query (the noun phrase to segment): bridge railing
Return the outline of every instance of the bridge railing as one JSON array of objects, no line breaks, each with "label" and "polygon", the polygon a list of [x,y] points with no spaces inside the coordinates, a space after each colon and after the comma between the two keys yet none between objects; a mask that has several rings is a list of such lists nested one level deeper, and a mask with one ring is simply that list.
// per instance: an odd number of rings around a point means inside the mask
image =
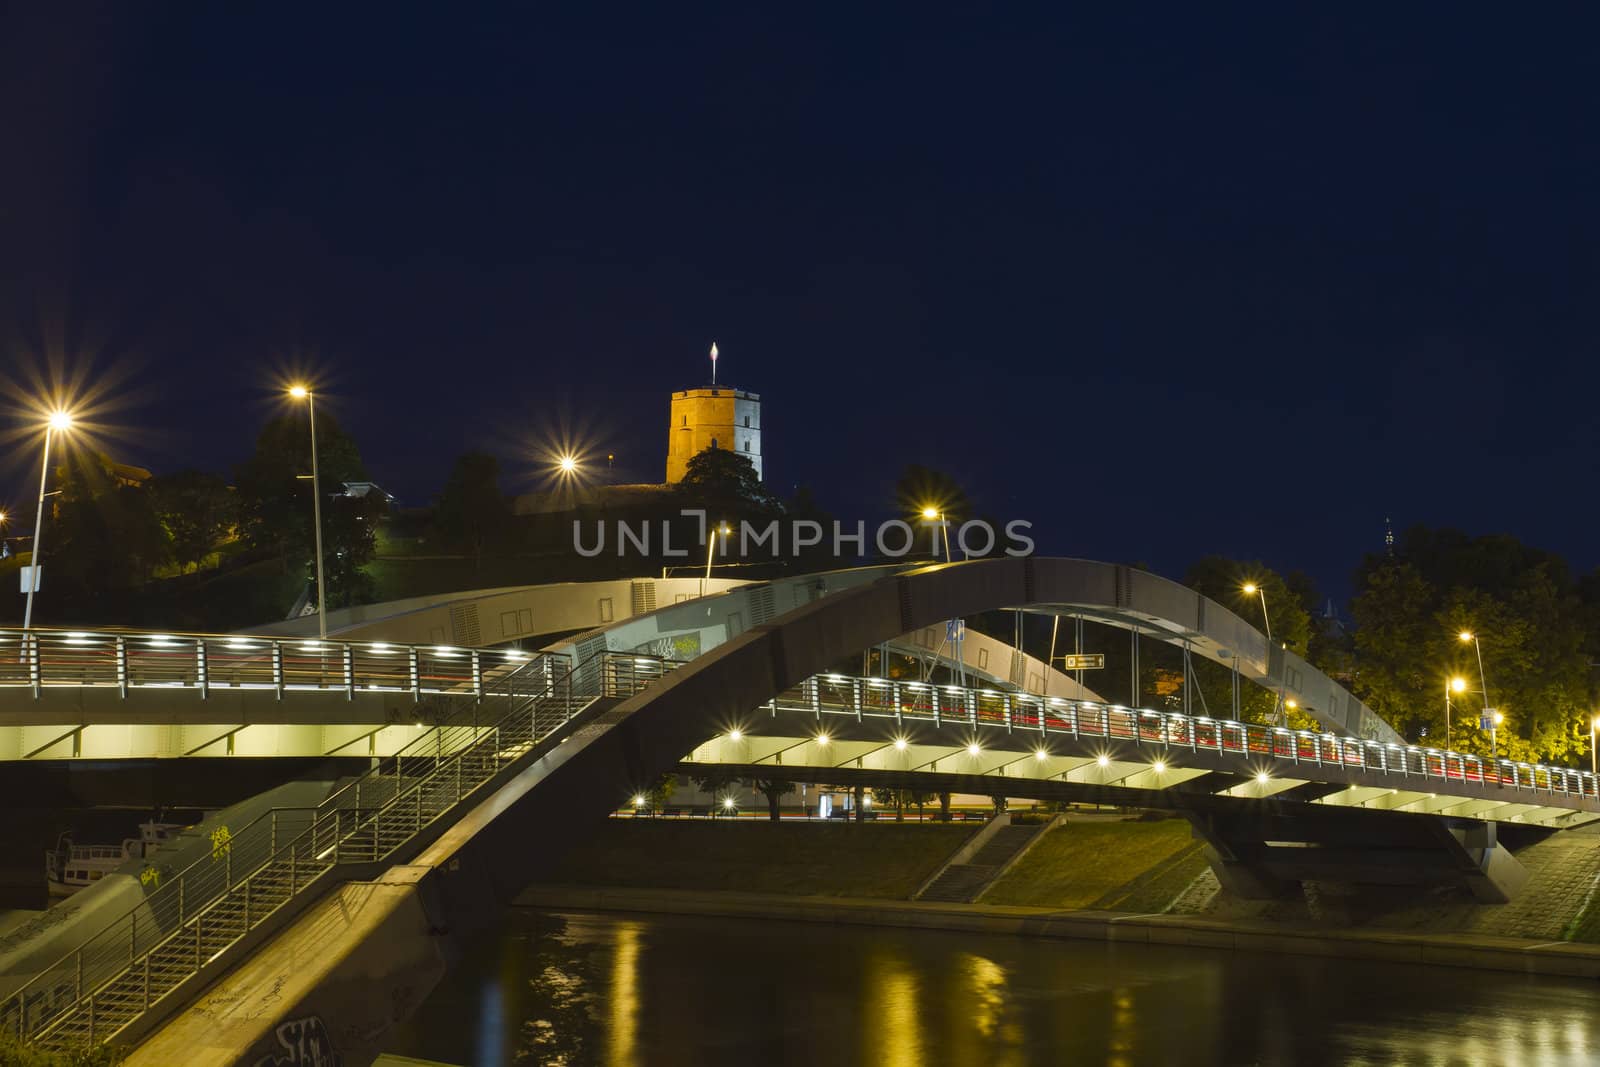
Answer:
[{"label": "bridge railing", "polygon": [[1359,770],[1395,778],[1501,786],[1539,796],[1600,802],[1600,780],[1587,771],[1328,734],[1055,697],[920,682],[826,674],[811,677],[767,703],[768,710],[810,713],[820,722],[823,716],[930,722],[942,726],[956,724],[1018,732],[1091,738],[1160,750],[1187,749]]},{"label": "bridge railing", "polygon": [[543,654],[487,683],[500,714],[492,717],[476,704],[457,708],[454,714],[313,807],[274,808],[234,831],[222,826],[212,831],[211,852],[173,874],[162,877],[139,905],[113,920],[0,1003],[0,1024],[23,1038],[68,1045],[107,1039],[338,863],[381,859],[463,798],[593,697],[572,699],[570,662],[563,654]]},{"label": "bridge railing", "polygon": [[263,690],[277,693],[315,691],[341,693],[349,698],[366,691],[483,698],[495,678],[513,671],[533,656],[525,651],[398,644],[114,630],[77,631],[0,629],[0,688],[29,689],[36,698],[59,688],[115,689],[125,698],[132,689],[192,690],[203,697],[213,690]]}]

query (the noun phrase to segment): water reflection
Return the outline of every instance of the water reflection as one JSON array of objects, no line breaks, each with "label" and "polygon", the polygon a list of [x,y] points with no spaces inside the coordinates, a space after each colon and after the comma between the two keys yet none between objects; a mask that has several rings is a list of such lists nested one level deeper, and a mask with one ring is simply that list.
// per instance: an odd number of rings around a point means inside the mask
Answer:
[{"label": "water reflection", "polygon": [[391,1051],[458,1064],[678,1064],[870,1063],[877,1067],[1057,1064],[1451,1064],[1558,1065],[1594,1062],[1600,1043],[1593,984],[1446,969],[1190,951],[1153,946],[1050,941],[925,931],[664,917],[519,914],[453,972],[406,1027],[394,1034]]},{"label": "water reflection", "polygon": [[864,1054],[860,1062],[881,1064],[885,1067],[919,1067],[927,1061],[923,1051],[919,1025],[920,997],[917,977],[904,955],[895,946],[879,944],[869,950],[864,971],[868,1001],[867,1013],[875,1024],[861,1028]]}]

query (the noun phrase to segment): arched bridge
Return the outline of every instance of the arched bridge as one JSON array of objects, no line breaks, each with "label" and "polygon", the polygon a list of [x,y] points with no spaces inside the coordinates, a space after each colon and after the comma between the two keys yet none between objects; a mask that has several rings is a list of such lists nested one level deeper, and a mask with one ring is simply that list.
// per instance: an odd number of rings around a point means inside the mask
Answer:
[{"label": "arched bridge", "polygon": [[[259,948],[321,962],[274,985],[277,1012],[235,1011],[267,972],[246,963],[207,1006],[203,1025],[156,1034],[133,1061],[163,1062],[199,1034],[219,1048],[268,1050],[272,1025],[297,1015],[343,1013],[339,1033],[377,1035],[387,1022],[338,991],[371,986],[375,930],[391,965],[398,953],[436,975],[440,930],[456,939],[485,921],[555,855],[647,782],[689,758],[753,773],[843,781],[854,775],[920,776],[933,785],[1015,795],[1112,796],[1186,810],[1212,848],[1220,876],[1240,891],[1267,893],[1293,877],[1326,877],[1330,865],[1383,882],[1418,865],[1495,900],[1516,891],[1516,862],[1496,846],[1493,820],[1549,829],[1600,815],[1595,776],[1570,770],[1493,762],[1406,746],[1331,680],[1279,654],[1233,614],[1174,584],[1124,568],[1075,560],[1007,559],[918,568],[816,593],[813,578],[751,586],[624,620],[559,643],[505,674],[493,700],[470,701],[317,807],[240,828],[223,854],[163,880],[140,905],[0,1004],[0,1024],[45,1041],[140,1039]],[[995,607],[1098,614],[1236,666],[1250,680],[1283,688],[1336,730],[1321,735],[1116,707],[1080,691],[1064,695],[994,685],[893,682],[829,673],[861,652]],[[663,646],[696,652],[674,668]]]}]

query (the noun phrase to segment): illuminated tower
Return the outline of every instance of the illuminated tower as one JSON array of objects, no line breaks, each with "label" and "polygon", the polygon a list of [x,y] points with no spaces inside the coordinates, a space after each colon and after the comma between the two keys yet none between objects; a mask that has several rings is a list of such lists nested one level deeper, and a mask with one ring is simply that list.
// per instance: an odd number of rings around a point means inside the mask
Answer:
[{"label": "illuminated tower", "polygon": [[760,394],[715,384],[717,350],[714,344],[711,352],[713,385],[675,392],[671,396],[666,482],[681,482],[691,457],[708,448],[730,449],[750,460],[759,479],[763,474],[761,441]]}]

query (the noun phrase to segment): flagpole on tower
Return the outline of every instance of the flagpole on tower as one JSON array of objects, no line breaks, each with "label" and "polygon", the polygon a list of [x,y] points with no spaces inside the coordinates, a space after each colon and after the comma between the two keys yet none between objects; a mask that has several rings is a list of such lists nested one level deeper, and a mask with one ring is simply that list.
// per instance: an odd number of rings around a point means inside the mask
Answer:
[{"label": "flagpole on tower", "polygon": [[710,349],[710,357],[712,365],[711,383],[714,387],[716,379],[716,372],[718,356],[718,349],[716,343],[713,342]]}]

